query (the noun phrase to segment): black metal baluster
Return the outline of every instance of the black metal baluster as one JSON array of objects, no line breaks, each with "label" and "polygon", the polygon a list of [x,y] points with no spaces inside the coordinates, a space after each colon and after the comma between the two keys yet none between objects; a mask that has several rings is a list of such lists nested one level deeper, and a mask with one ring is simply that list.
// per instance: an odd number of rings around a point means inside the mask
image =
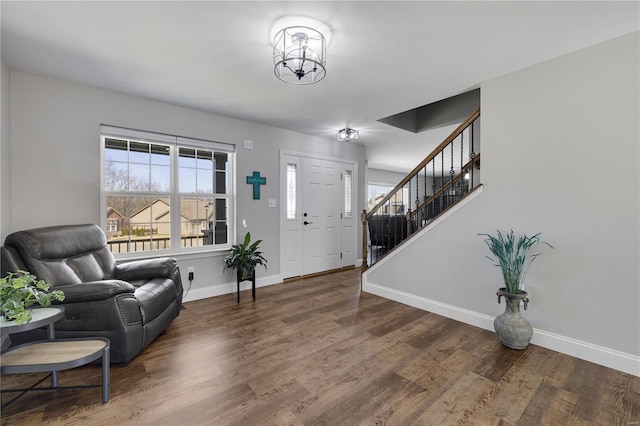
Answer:
[{"label": "black metal baluster", "polygon": [[435,156],[434,159],[432,161],[432,180],[433,178],[432,187],[432,196],[435,196],[435,192],[437,187],[436,185],[435,176]]},{"label": "black metal baluster", "polygon": [[476,119],[471,123],[470,134],[470,150],[469,159],[471,160],[470,175],[470,188],[474,188],[474,173],[475,165],[473,161],[476,155],[474,149],[474,126]]},{"label": "black metal baluster", "polygon": [[390,219],[392,215],[392,196],[388,201],[388,216],[386,226],[385,225],[386,239],[387,243],[385,252],[388,250],[391,245],[391,235],[389,227]]},{"label": "black metal baluster", "polygon": [[449,173],[452,179],[455,174],[454,167],[454,141],[452,141],[450,145],[451,147],[451,168]]},{"label": "black metal baluster", "polygon": [[416,220],[417,218],[417,211],[420,203],[419,198],[419,173],[420,172],[416,173],[416,195],[415,204]]},{"label": "black metal baluster", "polygon": [[466,193],[465,187],[464,186],[465,184],[464,179],[465,177],[463,168],[464,164],[464,129],[461,135],[461,147],[460,152],[461,156],[460,161],[460,167],[461,173],[462,175],[459,183],[461,191],[460,192],[460,196],[461,196]]},{"label": "black metal baluster", "polygon": [[455,198],[455,191],[453,179],[455,175],[454,166],[454,140],[450,142],[451,148],[451,166],[449,174],[450,175],[449,188],[447,192],[447,198],[446,209],[454,202]]},{"label": "black metal baluster", "polygon": [[[424,172],[424,182],[423,203],[423,207],[420,213],[421,213],[420,222],[417,226],[418,228],[422,227],[426,220],[426,200],[428,199],[427,194],[427,166],[425,163]],[[417,217],[416,215],[416,219],[417,221]]]},{"label": "black metal baluster", "polygon": [[430,203],[429,220],[432,220],[434,216],[435,208],[435,202],[436,200],[435,195],[437,187],[435,177],[435,161],[436,163],[435,156],[432,161],[432,198]]},{"label": "black metal baluster", "polygon": [[444,186],[444,152],[446,148],[445,146],[441,152],[441,172],[440,191],[441,189],[439,200],[439,208],[438,213],[440,213],[441,212],[443,208],[443,204],[444,192],[442,191]]},{"label": "black metal baluster", "polygon": [[[410,178],[408,183],[407,181],[407,187],[409,190],[409,199],[407,203],[407,208],[411,208],[412,207],[408,204],[411,203],[411,180]],[[404,210],[404,186],[399,190],[401,191],[400,198],[402,201],[402,213],[406,213]],[[417,191],[416,192],[416,196],[418,196]]]}]

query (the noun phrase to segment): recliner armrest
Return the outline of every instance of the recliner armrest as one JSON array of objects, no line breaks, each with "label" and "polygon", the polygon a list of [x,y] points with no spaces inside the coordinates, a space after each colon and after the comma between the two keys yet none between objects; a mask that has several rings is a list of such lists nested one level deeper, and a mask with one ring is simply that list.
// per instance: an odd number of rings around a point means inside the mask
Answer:
[{"label": "recliner armrest", "polygon": [[15,248],[10,246],[2,246],[0,249],[0,264],[1,276],[4,277],[10,272],[15,273],[19,270],[25,270],[27,269]]},{"label": "recliner armrest", "polygon": [[176,258],[164,257],[165,258],[146,259],[121,263],[116,265],[115,272],[115,278],[120,280],[131,281],[156,278],[171,278],[174,272],[178,267]]},{"label": "recliner armrest", "polygon": [[84,283],[61,286],[57,286],[52,289],[64,291],[65,299],[62,303],[70,303],[87,302],[107,299],[119,294],[126,293],[134,294],[135,287],[126,282],[118,280],[103,280],[99,281],[93,281]]}]

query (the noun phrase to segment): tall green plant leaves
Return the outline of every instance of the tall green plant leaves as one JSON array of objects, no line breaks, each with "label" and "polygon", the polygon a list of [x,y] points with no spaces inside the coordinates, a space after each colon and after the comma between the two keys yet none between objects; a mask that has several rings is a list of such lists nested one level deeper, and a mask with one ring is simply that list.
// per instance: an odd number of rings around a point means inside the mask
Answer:
[{"label": "tall green plant leaves", "polygon": [[495,258],[485,256],[501,269],[507,292],[517,294],[522,287],[522,284],[531,264],[541,253],[530,253],[540,242],[552,248],[550,244],[540,240],[540,232],[530,237],[524,234],[516,239],[513,230],[504,235],[498,230],[496,236],[485,234],[478,234],[486,237],[485,242]]},{"label": "tall green plant leaves", "polygon": [[234,269],[239,271],[242,279],[249,278],[257,265],[260,265],[267,268],[267,260],[263,257],[263,252],[259,250],[259,246],[262,242],[262,240],[257,240],[251,244],[251,237],[250,232],[247,232],[242,243],[233,245],[224,260],[225,265],[224,269]]}]

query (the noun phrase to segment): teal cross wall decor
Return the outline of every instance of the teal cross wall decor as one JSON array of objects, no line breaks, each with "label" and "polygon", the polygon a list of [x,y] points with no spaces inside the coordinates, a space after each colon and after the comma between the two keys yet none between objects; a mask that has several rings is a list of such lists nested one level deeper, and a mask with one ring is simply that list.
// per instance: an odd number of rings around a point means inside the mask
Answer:
[{"label": "teal cross wall decor", "polygon": [[259,172],[254,171],[252,176],[246,176],[246,183],[253,185],[253,200],[260,200],[260,185],[266,185],[266,177],[261,177]]}]

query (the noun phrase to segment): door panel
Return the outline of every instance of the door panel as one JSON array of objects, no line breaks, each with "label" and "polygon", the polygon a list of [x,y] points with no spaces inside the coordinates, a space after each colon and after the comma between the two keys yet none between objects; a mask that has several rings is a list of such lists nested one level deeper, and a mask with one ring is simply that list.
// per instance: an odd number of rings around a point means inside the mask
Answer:
[{"label": "door panel", "polygon": [[350,266],[355,264],[354,242],[355,240],[355,228],[349,224],[345,224],[342,228],[342,250],[341,267]]},{"label": "door panel", "polygon": [[294,229],[292,230],[286,230],[285,234],[286,236],[286,248],[287,246],[285,261],[290,264],[298,261],[300,253],[299,252],[299,245],[298,241],[301,239],[300,232]]},{"label": "door panel", "polygon": [[302,233],[302,267],[303,275],[340,268],[339,250],[340,246],[339,225],[339,218],[340,212],[337,208],[339,189],[339,174],[336,163],[326,160],[302,158],[302,218],[303,222]]}]

